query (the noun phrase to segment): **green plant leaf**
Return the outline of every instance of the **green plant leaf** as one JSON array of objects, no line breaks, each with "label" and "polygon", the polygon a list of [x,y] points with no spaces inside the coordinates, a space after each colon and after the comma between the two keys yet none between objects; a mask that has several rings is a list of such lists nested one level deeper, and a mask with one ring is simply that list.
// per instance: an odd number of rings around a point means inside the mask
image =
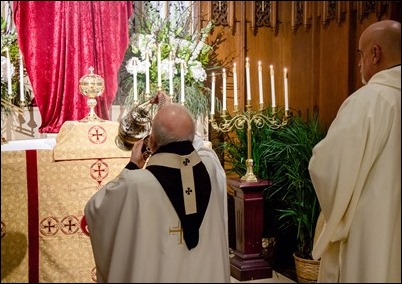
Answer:
[{"label": "green plant leaf", "polygon": [[[271,180],[272,184],[264,190],[266,201],[266,210],[276,210],[274,222],[278,224],[276,230],[281,231],[295,227],[298,251],[304,256],[311,256],[316,222],[320,211],[319,204],[308,170],[308,164],[311,157],[313,147],[326,136],[326,128],[320,123],[318,113],[313,113],[305,120],[300,116],[291,117],[287,125],[279,128],[273,129],[267,125],[261,128],[252,125],[252,156],[254,163],[254,173],[258,178]],[[246,130],[238,130],[231,134],[226,134],[224,142],[219,148],[224,157],[225,162],[231,166],[231,171],[241,176],[245,174],[246,170],[244,162],[247,155],[247,135]]]}]

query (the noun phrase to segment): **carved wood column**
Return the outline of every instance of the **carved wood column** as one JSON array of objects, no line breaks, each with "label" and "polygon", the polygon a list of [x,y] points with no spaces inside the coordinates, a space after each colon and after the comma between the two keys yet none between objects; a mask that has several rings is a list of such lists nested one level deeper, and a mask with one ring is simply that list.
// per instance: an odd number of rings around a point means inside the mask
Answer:
[{"label": "carved wood column", "polygon": [[252,280],[272,277],[272,268],[268,262],[264,258],[262,254],[263,208],[263,191],[270,183],[266,180],[260,180],[256,182],[246,182],[239,179],[241,178],[228,178],[227,181],[230,188],[233,189],[235,213],[236,243],[236,248],[234,252],[234,256],[230,259],[230,264],[231,276],[241,281]]}]

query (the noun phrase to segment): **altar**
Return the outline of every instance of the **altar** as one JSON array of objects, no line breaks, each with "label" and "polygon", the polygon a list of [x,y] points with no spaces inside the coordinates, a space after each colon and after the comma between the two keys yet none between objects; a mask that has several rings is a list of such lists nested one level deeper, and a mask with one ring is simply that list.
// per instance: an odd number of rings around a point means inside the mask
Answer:
[{"label": "altar", "polygon": [[117,176],[129,161],[131,152],[120,150],[114,142],[118,129],[118,123],[112,121],[83,123],[76,121],[66,121],[55,138],[35,139],[12,141],[1,145],[1,282],[6,283],[14,282],[25,283],[90,283],[96,282],[95,267],[90,240],[86,230],[81,224],[86,203],[99,188]]}]

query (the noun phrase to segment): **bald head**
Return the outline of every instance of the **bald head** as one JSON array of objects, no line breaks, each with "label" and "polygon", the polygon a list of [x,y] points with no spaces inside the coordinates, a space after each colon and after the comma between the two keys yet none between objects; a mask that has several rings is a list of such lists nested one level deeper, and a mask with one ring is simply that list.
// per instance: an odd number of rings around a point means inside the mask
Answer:
[{"label": "bald head", "polygon": [[360,60],[359,64],[364,81],[367,81],[376,73],[401,63],[401,25],[399,22],[391,20],[383,20],[370,25],[362,34],[359,41],[359,48]]},{"label": "bald head", "polygon": [[152,126],[151,141],[151,145],[153,152],[157,148],[172,142],[184,141],[188,141],[192,142],[194,138],[195,132],[195,126],[193,117],[190,113],[185,107],[178,104],[168,104],[159,110],[154,118]]}]

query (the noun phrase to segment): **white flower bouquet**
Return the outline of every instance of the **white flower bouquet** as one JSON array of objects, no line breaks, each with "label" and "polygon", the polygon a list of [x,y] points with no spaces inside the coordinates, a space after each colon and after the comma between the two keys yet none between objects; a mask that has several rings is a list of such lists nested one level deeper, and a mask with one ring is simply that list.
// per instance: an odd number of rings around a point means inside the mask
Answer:
[{"label": "white flower bouquet", "polygon": [[[8,114],[12,109],[22,110],[20,109],[21,103],[21,92],[20,75],[21,69],[19,68],[20,58],[20,53],[17,34],[15,28],[10,28],[7,24],[7,22],[3,16],[1,18],[1,97],[2,99],[1,110]],[[24,102],[30,104],[32,99],[32,89],[30,85],[24,83],[24,87],[22,90]],[[23,73],[24,78],[28,76],[24,68]],[[11,87],[11,92],[9,95],[9,90]],[[9,79],[11,79],[10,84],[9,83]]]},{"label": "white flower bouquet", "polygon": [[[135,71],[137,75],[136,91],[139,102],[145,100],[146,86],[146,74],[149,69],[149,95],[153,96],[158,89],[158,69],[159,71],[162,90],[168,94],[172,94],[172,101],[179,102],[182,90],[181,76],[184,70],[184,84],[185,104],[195,117],[208,114],[208,101],[210,90],[205,84],[208,70],[219,67],[210,66],[210,57],[214,47],[205,41],[213,28],[213,23],[209,22],[205,27],[199,30],[195,29],[188,9],[174,17],[164,19],[154,7],[150,6],[140,14],[135,14],[135,31],[130,37],[130,46],[133,57],[127,60],[126,67],[127,72],[133,75]],[[125,106],[131,108],[134,101],[133,78],[130,79],[132,87],[125,101]],[[160,51],[160,64],[158,68],[158,44]]]}]

